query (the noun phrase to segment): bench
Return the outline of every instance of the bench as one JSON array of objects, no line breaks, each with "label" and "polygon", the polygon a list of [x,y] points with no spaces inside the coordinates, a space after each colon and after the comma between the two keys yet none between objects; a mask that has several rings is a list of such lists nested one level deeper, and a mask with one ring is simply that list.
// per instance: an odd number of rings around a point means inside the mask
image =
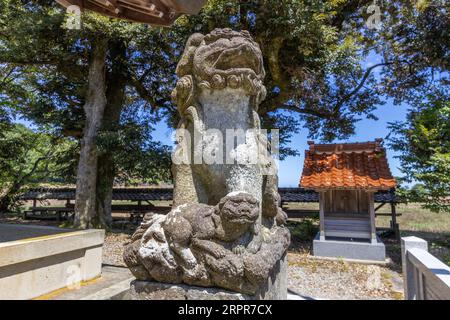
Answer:
[{"label": "bench", "polygon": [[63,207],[39,207],[35,206],[37,207],[31,207],[24,211],[23,214],[23,219],[26,220],[30,218],[29,214],[33,214],[34,215],[38,214],[38,216],[33,216],[33,218],[46,219],[50,219],[55,217],[56,216],[57,221],[60,221],[64,219],[68,219],[71,213],[73,214],[74,212],[74,208],[69,206]]},{"label": "bench", "polygon": [[[23,212],[23,219],[26,220],[30,218],[41,219],[52,219],[56,217],[57,221],[66,220],[71,219],[71,214],[73,215],[75,211],[75,207],[74,204],[68,204],[64,207],[45,207],[33,206],[29,208]],[[130,221],[140,222],[143,218],[146,213],[153,212],[161,214],[167,214],[171,210],[171,206],[154,206],[153,204],[145,205],[124,204],[126,205],[119,204],[121,205],[111,205],[111,213],[130,213]]]},{"label": "bench", "polygon": [[163,214],[167,214],[171,209],[171,207],[166,207],[154,206],[153,204],[145,205],[135,205],[129,204],[131,205],[125,204],[127,205],[111,205],[111,213],[122,213],[122,212],[131,214],[129,219],[132,223],[133,221],[140,222],[146,214],[151,212]]}]

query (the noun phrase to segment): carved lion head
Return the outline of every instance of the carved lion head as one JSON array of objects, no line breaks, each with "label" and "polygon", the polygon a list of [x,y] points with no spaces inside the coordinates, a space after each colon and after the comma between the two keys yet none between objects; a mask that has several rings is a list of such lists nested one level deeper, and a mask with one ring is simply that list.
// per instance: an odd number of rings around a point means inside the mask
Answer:
[{"label": "carved lion head", "polygon": [[191,105],[195,104],[194,98],[197,90],[219,90],[226,87],[233,88],[243,88],[248,95],[254,97],[255,110],[266,95],[266,89],[263,84],[265,73],[263,63],[262,54],[258,44],[252,39],[248,31],[234,31],[230,29],[215,29],[211,33],[204,35],[198,33],[194,34],[188,39],[184,53],[177,67],[176,72],[179,78],[176,87],[173,92],[172,96],[181,114]]},{"label": "carved lion head", "polygon": [[217,206],[217,210],[222,219],[222,223],[226,224],[239,225],[251,225],[256,222],[256,221],[259,216],[259,204],[256,198],[249,194],[243,193],[239,193],[235,195],[229,195],[221,199],[221,200]]}]

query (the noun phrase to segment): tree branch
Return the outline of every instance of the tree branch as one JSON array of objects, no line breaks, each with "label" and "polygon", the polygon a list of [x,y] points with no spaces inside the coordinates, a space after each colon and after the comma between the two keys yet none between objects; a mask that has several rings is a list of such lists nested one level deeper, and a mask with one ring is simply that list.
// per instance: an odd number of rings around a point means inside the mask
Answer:
[{"label": "tree branch", "polygon": [[55,65],[59,63],[60,63],[60,61],[56,59],[46,60],[33,60],[15,59],[8,59],[7,61],[5,60],[1,60],[0,63],[10,64],[27,65]]},{"label": "tree branch", "polygon": [[142,82],[138,80],[135,76],[130,73],[128,79],[128,83],[135,88],[140,97],[148,102],[149,102],[153,109],[157,109],[158,107],[158,103],[149,92],[142,83]]},{"label": "tree branch", "polygon": [[11,76],[16,69],[16,66],[12,66],[5,76],[3,78],[0,84],[6,84],[7,81],[10,76],[10,74]]},{"label": "tree branch", "polygon": [[337,102],[334,108],[337,112],[341,109],[342,105],[358,92],[364,85],[366,81],[370,75],[373,69],[374,69],[380,66],[387,66],[392,64],[395,62],[382,62],[384,63],[379,63],[372,66],[367,69],[358,85],[349,93],[347,94],[341,99]]},{"label": "tree branch", "polygon": [[296,112],[302,114],[306,114],[315,116],[321,118],[330,118],[332,115],[332,113],[325,112],[317,110],[307,109],[303,108],[299,108],[295,106],[289,105],[282,105],[279,109],[291,111]]}]

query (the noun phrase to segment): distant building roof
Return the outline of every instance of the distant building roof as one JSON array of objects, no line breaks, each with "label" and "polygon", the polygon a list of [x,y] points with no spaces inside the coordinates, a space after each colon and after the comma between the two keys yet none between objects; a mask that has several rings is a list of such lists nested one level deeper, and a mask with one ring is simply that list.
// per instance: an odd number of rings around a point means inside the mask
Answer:
[{"label": "distant building roof", "polygon": [[313,142],[308,142],[310,148],[305,153],[305,158],[302,176],[300,182],[300,187],[311,189],[360,189],[383,190],[394,188],[396,185],[396,181],[390,171],[386,156],[386,150],[381,145],[382,139],[377,139],[373,142],[355,143],[325,144],[316,144]]},{"label": "distant building roof", "polygon": [[[114,188],[113,190],[112,199],[120,201],[162,201],[164,200],[171,201],[173,197],[173,188]],[[75,200],[76,188],[34,188],[29,190],[19,197],[22,200]]]},{"label": "distant building roof", "polygon": [[197,14],[207,0],[58,0],[56,1],[65,7],[73,5],[77,5],[81,10],[86,9],[105,15],[112,17],[130,20],[137,22],[166,26],[170,25],[182,14]]},{"label": "distant building roof", "polygon": [[[114,188],[112,196],[113,200],[130,201],[169,201],[173,200],[173,188]],[[75,200],[75,188],[33,188],[35,189],[30,189],[19,197],[22,200]],[[316,191],[310,190],[306,190],[302,188],[278,188],[282,202],[319,202],[319,197]],[[392,203],[401,202],[401,199],[397,198],[394,192],[392,190],[388,191],[375,192],[375,202],[381,202]]]}]

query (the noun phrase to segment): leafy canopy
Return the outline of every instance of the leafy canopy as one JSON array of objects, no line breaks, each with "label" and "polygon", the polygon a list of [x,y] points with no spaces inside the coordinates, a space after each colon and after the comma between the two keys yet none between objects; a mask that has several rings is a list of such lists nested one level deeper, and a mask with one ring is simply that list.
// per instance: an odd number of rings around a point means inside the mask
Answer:
[{"label": "leafy canopy", "polygon": [[450,102],[447,95],[437,94],[428,97],[427,101],[421,103],[409,113],[407,121],[392,123],[393,136],[391,138],[391,145],[393,149],[401,152],[400,158],[403,172],[409,182],[416,181],[420,183],[410,192],[414,200],[424,202],[425,206],[435,211],[445,211],[450,212],[450,111]]},{"label": "leafy canopy", "polygon": [[20,124],[16,124],[7,130],[3,131],[0,137],[0,209],[4,209],[13,203],[14,196],[19,192],[20,188],[29,187],[37,183],[45,182],[49,183],[70,181],[70,177],[74,177],[77,149],[77,143],[71,139],[59,137],[43,132],[36,132]]}]

